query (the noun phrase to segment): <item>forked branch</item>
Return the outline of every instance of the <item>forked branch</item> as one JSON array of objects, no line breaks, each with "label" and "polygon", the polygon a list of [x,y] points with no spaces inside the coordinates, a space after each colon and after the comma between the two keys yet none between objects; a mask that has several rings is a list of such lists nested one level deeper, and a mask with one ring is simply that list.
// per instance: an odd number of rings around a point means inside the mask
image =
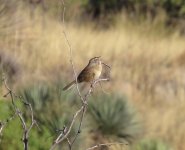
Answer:
[{"label": "forked branch", "polygon": [[[81,131],[81,128],[86,111],[88,104],[88,99],[91,94],[92,93],[96,83],[100,82],[101,81],[108,81],[109,79],[110,78],[104,79],[100,79],[96,80],[92,83],[90,88],[87,93],[83,96],[82,95],[79,89],[77,79],[77,73],[76,73],[74,64],[73,60],[72,51],[72,47],[68,39],[65,29],[65,12],[66,8],[65,5],[64,0],[61,0],[63,8],[62,16],[61,20],[62,18],[63,31],[64,37],[68,46],[69,50],[70,57],[70,61],[72,68],[75,79],[77,84],[76,85],[76,89],[78,93],[78,95],[82,102],[82,104],[79,110],[77,110],[75,114],[74,114],[70,124],[69,123],[69,127],[66,127],[65,130],[62,131],[54,141],[50,149],[51,150],[55,149],[55,148],[58,144],[64,142],[62,141],[67,140],[67,142],[69,146],[69,150],[71,150],[73,145],[75,142],[78,136]],[[73,140],[70,141],[69,137],[68,137],[75,122],[77,117],[78,117],[81,112],[80,122],[79,125],[78,130],[73,139]],[[104,65],[106,65],[105,63]]]},{"label": "forked branch", "polygon": [[[28,144],[29,138],[29,134],[34,125],[37,125],[37,123],[34,117],[33,108],[32,110],[32,105],[29,103],[23,100],[21,96],[17,96],[9,87],[7,83],[7,79],[5,77],[3,80],[4,85],[8,92],[3,96],[5,97],[10,96],[13,108],[14,114],[13,116],[8,119],[11,120],[16,116],[18,116],[21,123],[22,124],[23,134],[22,140],[24,145],[24,150],[28,150]],[[23,118],[23,113],[16,104],[15,102],[15,98],[20,100],[26,107],[27,105],[31,113],[31,124],[29,126],[27,125],[24,117]],[[8,122],[6,121],[5,123],[1,123],[0,132],[1,133],[3,129]]]}]

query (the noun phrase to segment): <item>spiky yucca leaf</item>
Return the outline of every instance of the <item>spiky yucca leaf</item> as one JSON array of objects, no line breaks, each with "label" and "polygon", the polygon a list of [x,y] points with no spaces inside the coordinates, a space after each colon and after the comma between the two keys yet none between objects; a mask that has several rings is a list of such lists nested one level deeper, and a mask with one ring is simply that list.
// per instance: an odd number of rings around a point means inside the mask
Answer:
[{"label": "spiky yucca leaf", "polygon": [[[34,111],[35,116],[40,123],[44,124],[51,132],[55,132],[56,129],[62,129],[64,125],[68,125],[74,112],[75,112],[75,107],[73,107],[71,103],[71,99],[73,99],[72,95],[65,92],[62,92],[62,83],[58,81],[57,84],[50,85],[45,83],[39,83],[27,86],[27,87],[21,89],[21,94],[25,100],[31,103]],[[29,113],[28,116],[29,118]]]},{"label": "spiky yucca leaf", "polygon": [[20,92],[24,99],[32,104],[32,108],[33,107],[35,111],[41,111],[46,105],[47,101],[50,101],[52,99],[52,95],[51,95],[49,86],[45,84],[35,84],[24,88],[22,88]]},{"label": "spiky yucca leaf", "polygon": [[67,112],[69,114],[72,109],[69,109],[69,105],[71,104],[66,101],[71,99],[71,95],[68,94],[63,92],[62,94],[62,90],[58,89],[58,86],[56,85],[51,85],[44,83],[38,83],[36,84],[30,85],[26,87],[21,89],[20,93],[26,101],[30,102],[32,105],[34,112],[36,115],[37,119],[41,122],[45,121],[46,120],[52,120],[57,118],[55,116],[54,118],[54,114],[58,118],[60,118],[64,116]]},{"label": "spiky yucca leaf", "polygon": [[128,104],[125,98],[126,97],[122,97],[115,95],[100,95],[90,100],[89,111],[93,121],[95,124],[97,129],[104,135],[112,135],[117,137],[118,138],[123,138],[126,140],[131,142],[133,138],[134,138],[138,135],[139,131],[139,126],[138,121],[136,118],[135,114],[132,109]]}]

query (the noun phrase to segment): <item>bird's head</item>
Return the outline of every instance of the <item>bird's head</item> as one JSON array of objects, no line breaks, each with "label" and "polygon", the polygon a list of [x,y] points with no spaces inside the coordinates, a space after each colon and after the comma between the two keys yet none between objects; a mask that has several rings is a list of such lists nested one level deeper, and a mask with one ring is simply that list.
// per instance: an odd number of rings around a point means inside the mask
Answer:
[{"label": "bird's head", "polygon": [[101,56],[97,57],[95,57],[90,59],[89,62],[90,65],[101,65],[101,59],[100,58]]}]

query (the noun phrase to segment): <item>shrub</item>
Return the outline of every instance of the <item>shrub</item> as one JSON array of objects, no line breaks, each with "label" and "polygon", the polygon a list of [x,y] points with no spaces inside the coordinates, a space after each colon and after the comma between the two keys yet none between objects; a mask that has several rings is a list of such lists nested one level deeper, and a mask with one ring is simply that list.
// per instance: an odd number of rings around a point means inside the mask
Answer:
[{"label": "shrub", "polygon": [[100,1],[93,0],[89,0],[87,6],[89,6],[90,7],[92,11],[96,12],[98,10],[99,13],[101,13],[113,11],[124,9],[130,10],[131,11],[135,11],[136,9],[140,9],[140,12],[146,13],[154,11],[157,12],[157,10],[159,7],[163,9],[167,12],[170,17],[183,17],[185,14],[185,1],[183,0],[163,0],[159,1],[153,0],[135,0],[137,1],[129,0],[108,0],[110,1],[104,0],[98,0]]},{"label": "shrub", "polygon": [[112,12],[112,13],[121,10],[122,7],[128,5],[129,1],[127,0],[128,1],[116,0],[108,0],[110,1],[104,0],[89,0],[86,6],[87,12],[88,12],[92,13],[94,18],[96,18],[103,14],[105,15]]},{"label": "shrub", "polygon": [[111,135],[126,140],[130,142],[135,138],[136,138],[139,132],[139,124],[135,114],[132,109],[128,104],[125,98],[126,97],[122,97],[115,95],[101,95],[91,99],[89,107],[90,113],[91,116],[94,123],[96,123],[96,128],[101,134],[111,136]]},{"label": "shrub", "polygon": [[150,17],[150,19],[153,19],[161,13],[161,11],[166,13],[165,14],[167,15],[167,20],[165,21],[172,22],[170,21],[175,22],[172,20],[183,19],[185,16],[185,1],[183,0],[162,0],[158,1],[154,0],[134,0],[136,1],[130,0],[88,0],[86,4],[84,6],[87,14],[92,14],[93,18],[98,18],[101,16],[109,16],[110,14],[114,14],[123,10],[126,12],[127,12],[128,16],[132,16],[130,17],[137,16],[133,18],[148,17]]},{"label": "shrub", "polygon": [[[22,95],[25,100],[31,103],[34,110],[34,112],[38,115],[36,115],[41,122],[45,120],[52,120],[54,119],[53,116],[57,117],[62,117],[61,113],[62,114],[65,115],[65,113],[69,113],[69,109],[68,108],[70,103],[67,103],[66,100],[70,100],[73,95],[71,95],[67,93],[62,92],[62,88],[59,87],[62,85],[58,84],[59,85],[56,84],[52,86],[48,84],[43,82],[44,83],[38,83],[24,87],[19,91],[20,95]],[[71,113],[72,109],[70,109],[70,111]]]},{"label": "shrub", "polygon": [[[62,92],[62,88],[63,86],[62,82],[59,81],[55,83],[57,84],[50,85],[45,83],[39,83],[31,85],[22,89],[20,92],[24,99],[31,103],[33,107],[34,113],[36,118],[39,123],[40,128],[42,129],[40,133],[40,134],[44,134],[45,130],[49,131],[50,135],[49,137],[53,139],[60,134],[64,126],[69,126],[70,123],[72,119],[72,116],[76,110],[76,107],[72,105],[72,103],[69,99],[73,99],[73,95],[69,94],[66,92]],[[70,133],[69,140],[72,135],[73,138],[75,133],[76,134],[78,125],[77,127],[76,121]],[[80,143],[81,139],[79,138],[78,137],[77,141],[74,146],[77,148],[77,147]],[[67,143],[66,143],[62,146],[66,148],[67,150]],[[28,114],[26,114],[26,118],[28,118],[31,116]]]}]

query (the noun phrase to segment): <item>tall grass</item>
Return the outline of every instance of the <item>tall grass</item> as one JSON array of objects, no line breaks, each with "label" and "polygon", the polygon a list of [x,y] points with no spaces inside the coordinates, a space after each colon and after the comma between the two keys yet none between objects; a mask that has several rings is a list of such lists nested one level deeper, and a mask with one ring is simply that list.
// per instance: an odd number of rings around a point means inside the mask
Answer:
[{"label": "tall grass", "polygon": [[[167,141],[173,145],[177,149],[185,150],[184,139],[185,141],[185,126],[184,121],[185,105],[185,93],[184,89],[185,85],[183,63],[178,63],[182,57],[185,47],[184,37],[182,37],[176,32],[169,34],[165,34],[161,31],[156,33],[150,24],[131,25],[122,18],[122,21],[118,21],[116,25],[106,30],[97,29],[90,23],[82,24],[76,24],[73,22],[66,23],[66,31],[73,50],[73,59],[78,73],[87,63],[90,58],[94,56],[101,56],[104,61],[111,65],[111,82],[102,85],[105,90],[120,93],[125,93],[129,100],[133,101],[134,104],[143,117],[143,122],[145,127],[145,131],[143,137],[158,137]],[[46,16],[46,23],[43,29],[42,16],[39,11],[36,12],[35,19],[31,21],[29,14],[29,10],[26,6],[17,9],[17,13],[16,17],[21,17],[22,21],[16,24],[16,30],[8,30],[12,33],[1,38],[0,44],[1,50],[5,53],[11,53],[19,64],[22,69],[22,74],[16,78],[16,82],[15,87],[20,88],[25,84],[29,84],[34,81],[43,80],[49,82],[61,78],[65,83],[74,78],[69,60],[69,52],[62,32],[63,26],[56,20]],[[97,92],[101,92],[101,88],[98,88]],[[6,16],[11,19],[10,15]]]}]

